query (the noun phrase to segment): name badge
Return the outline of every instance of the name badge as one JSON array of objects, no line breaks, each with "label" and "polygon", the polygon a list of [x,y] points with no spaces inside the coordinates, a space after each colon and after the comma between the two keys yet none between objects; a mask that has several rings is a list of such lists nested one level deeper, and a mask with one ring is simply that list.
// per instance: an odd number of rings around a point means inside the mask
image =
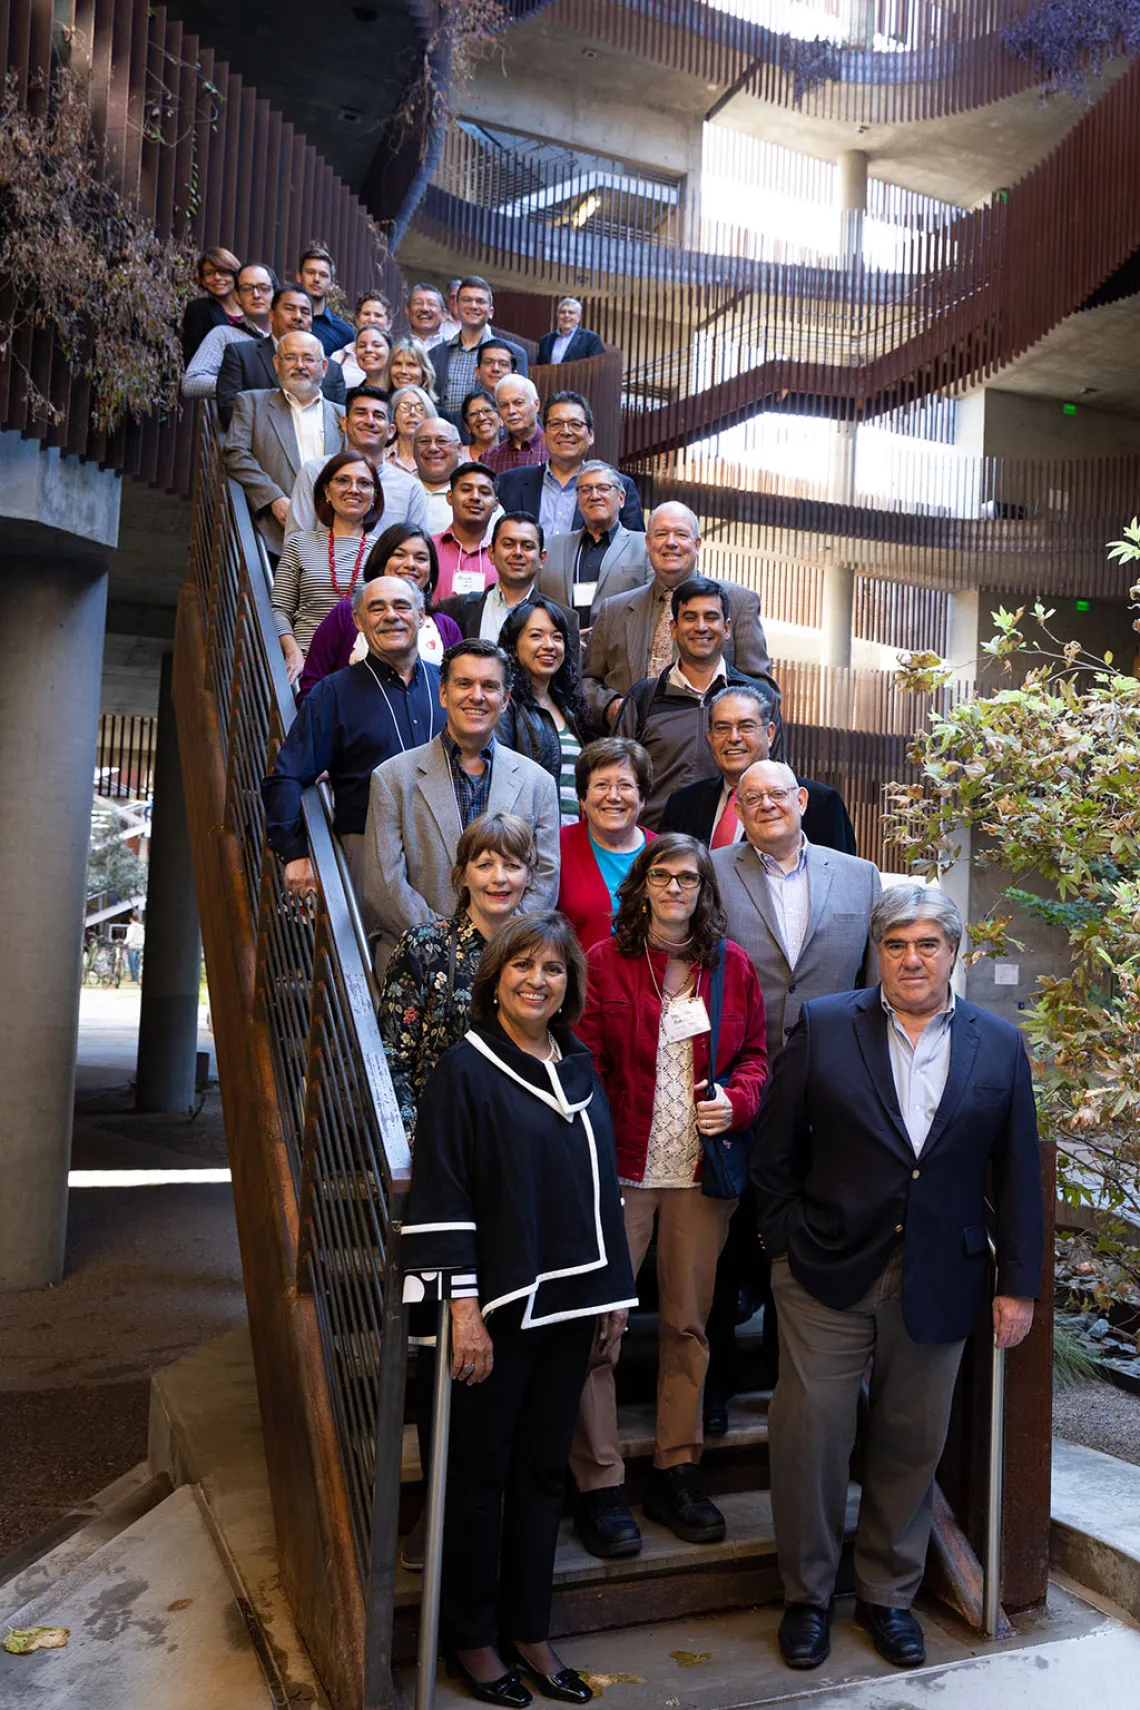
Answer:
[{"label": "name badge", "polygon": [[704,1001],[700,996],[678,1001],[669,1006],[663,1013],[663,1025],[666,1038],[671,1042],[677,1042],[710,1032],[710,1022]]},{"label": "name badge", "polygon": [[580,607],[588,607],[592,604],[596,594],[598,583],[594,581],[580,581],[574,584],[574,605]]},{"label": "name badge", "polygon": [[464,595],[483,592],[486,585],[484,574],[478,570],[457,570],[454,575],[452,587],[453,594]]}]

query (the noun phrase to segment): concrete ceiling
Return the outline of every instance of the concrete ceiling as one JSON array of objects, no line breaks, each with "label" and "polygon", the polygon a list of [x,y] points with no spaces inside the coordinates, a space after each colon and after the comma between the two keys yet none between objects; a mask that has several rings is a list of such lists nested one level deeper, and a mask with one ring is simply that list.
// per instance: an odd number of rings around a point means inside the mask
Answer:
[{"label": "concrete ceiling", "polygon": [[273,6],[241,0],[169,0],[167,10],[248,83],[306,137],[354,191],[360,188],[380,145],[381,129],[422,57],[422,41],[407,0],[327,0],[315,10],[308,0],[277,0]]},{"label": "concrete ceiling", "polygon": [[1066,318],[1021,358],[1000,371],[991,381],[1002,390],[1085,404],[1095,409],[1140,418],[1140,297],[1132,297],[1100,308],[1083,311]]}]

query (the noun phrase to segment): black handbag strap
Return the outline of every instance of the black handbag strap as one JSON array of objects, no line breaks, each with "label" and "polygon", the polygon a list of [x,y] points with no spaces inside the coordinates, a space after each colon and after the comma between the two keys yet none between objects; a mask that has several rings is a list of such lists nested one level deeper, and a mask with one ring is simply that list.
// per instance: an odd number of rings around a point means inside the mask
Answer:
[{"label": "black handbag strap", "polygon": [[715,1083],[715,1072],[723,1007],[726,953],[724,939],[718,946],[715,963],[711,972],[709,1003],[710,1030],[709,1035],[709,1063],[705,1098],[712,1097]]}]

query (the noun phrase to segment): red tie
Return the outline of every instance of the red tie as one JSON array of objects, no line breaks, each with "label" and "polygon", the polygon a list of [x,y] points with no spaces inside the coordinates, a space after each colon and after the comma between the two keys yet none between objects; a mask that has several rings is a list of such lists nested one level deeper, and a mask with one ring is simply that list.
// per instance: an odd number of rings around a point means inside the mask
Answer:
[{"label": "red tie", "polygon": [[729,846],[734,842],[737,822],[735,811],[735,805],[737,792],[735,786],[729,792],[720,818],[714,830],[710,845],[711,850]]}]

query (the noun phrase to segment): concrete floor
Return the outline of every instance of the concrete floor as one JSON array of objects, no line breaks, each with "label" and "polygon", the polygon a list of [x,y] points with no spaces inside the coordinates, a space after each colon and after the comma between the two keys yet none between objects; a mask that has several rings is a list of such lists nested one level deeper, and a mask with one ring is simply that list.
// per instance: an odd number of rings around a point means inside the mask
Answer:
[{"label": "concrete floor", "polygon": [[[71,1189],[66,1271],[56,1288],[0,1297],[0,1557],[142,1459],[146,1452],[150,1373],[197,1345],[245,1321],[245,1307],[230,1187],[176,1183],[166,1186]],[[128,1084],[135,1071],[138,988],[112,990],[85,990],[81,1003],[79,1075],[72,1161],[75,1169],[188,1169],[227,1164],[219,1093],[208,1091],[199,1116],[135,1115]]]}]

